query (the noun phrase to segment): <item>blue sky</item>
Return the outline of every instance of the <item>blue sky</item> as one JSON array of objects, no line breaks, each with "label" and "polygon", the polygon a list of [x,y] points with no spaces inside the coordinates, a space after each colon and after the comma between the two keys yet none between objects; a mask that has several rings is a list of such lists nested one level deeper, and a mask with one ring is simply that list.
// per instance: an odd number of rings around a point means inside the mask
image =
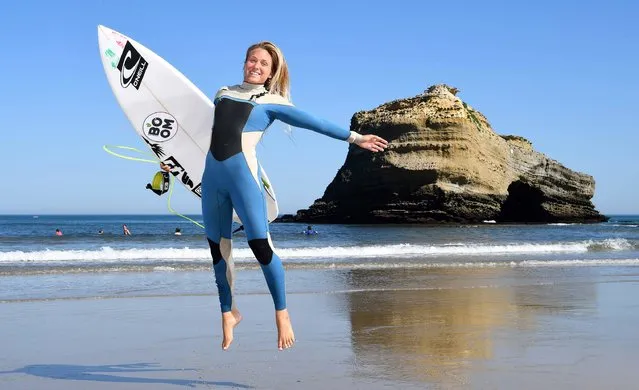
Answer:
[{"label": "blue sky", "polygon": [[[415,96],[431,85],[444,82],[461,90],[459,97],[486,115],[497,134],[517,134],[530,140],[536,150],[574,170],[590,174],[596,179],[595,205],[603,214],[639,213],[639,135],[637,123],[639,76],[639,5],[630,1],[598,1],[476,2],[401,1],[377,3],[369,1],[273,1],[263,2],[165,1],[36,1],[13,2],[0,16],[2,44],[0,111],[3,125],[0,146],[5,174],[0,186],[0,214],[93,213],[167,213],[165,201],[144,188],[157,166],[118,159],[101,150],[103,144],[144,147],[119,107],[106,80],[98,52],[97,25],[102,24],[134,38],[169,61],[210,97],[220,86],[239,83],[245,47],[260,40],[272,40],[281,47],[290,65],[293,101],[298,107],[348,128],[354,112],[372,109],[386,101]],[[278,125],[269,130],[258,154],[274,184],[283,213],[307,207],[322,194],[347,156],[347,144],[301,129],[294,129],[292,141]],[[173,207],[183,213],[200,213],[199,200],[179,186],[174,194]]]}]

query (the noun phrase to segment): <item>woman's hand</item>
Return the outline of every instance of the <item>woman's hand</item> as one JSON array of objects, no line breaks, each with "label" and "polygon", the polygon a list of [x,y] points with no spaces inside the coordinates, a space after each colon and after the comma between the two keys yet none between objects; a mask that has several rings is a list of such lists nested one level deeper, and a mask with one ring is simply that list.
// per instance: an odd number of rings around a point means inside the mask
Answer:
[{"label": "woman's hand", "polygon": [[160,168],[165,171],[168,172],[170,172],[171,168],[169,165],[163,164],[161,161],[160,164]]},{"label": "woman's hand", "polygon": [[378,136],[371,134],[362,135],[355,140],[355,143],[360,147],[367,150],[374,152],[379,152],[383,151],[388,145],[388,141]]}]

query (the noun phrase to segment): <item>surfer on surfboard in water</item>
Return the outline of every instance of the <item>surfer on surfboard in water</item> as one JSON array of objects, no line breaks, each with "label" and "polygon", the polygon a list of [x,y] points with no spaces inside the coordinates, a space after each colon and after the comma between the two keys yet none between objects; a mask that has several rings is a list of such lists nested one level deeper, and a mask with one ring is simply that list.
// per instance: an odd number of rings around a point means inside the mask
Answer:
[{"label": "surfer on surfboard in water", "polygon": [[[221,88],[214,97],[215,115],[210,146],[207,154],[202,181],[202,211],[206,234],[212,258],[222,315],[223,349],[228,349],[233,341],[233,331],[242,318],[233,296],[234,269],[232,255],[232,226],[234,209],[242,221],[249,245],[263,272],[275,306],[275,320],[278,332],[277,345],[280,350],[291,347],[296,342],[286,303],[284,268],[278,255],[274,252],[270,236],[263,184],[255,149],[264,132],[277,119],[289,125],[308,129],[333,138],[355,144],[364,149],[374,152],[384,151],[388,144],[387,140],[373,134],[363,135],[345,129],[296,108],[290,103],[288,67],[281,50],[271,42],[260,42],[249,47],[246,52],[242,84]],[[161,169],[170,170],[165,164]]]}]

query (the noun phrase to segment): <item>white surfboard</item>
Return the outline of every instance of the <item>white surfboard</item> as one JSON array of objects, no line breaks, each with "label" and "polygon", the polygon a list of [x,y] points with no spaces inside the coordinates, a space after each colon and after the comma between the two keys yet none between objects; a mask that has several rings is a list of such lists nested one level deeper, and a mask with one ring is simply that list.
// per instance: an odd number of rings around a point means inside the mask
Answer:
[{"label": "white surfboard", "polygon": [[[173,66],[147,48],[125,35],[100,25],[98,31],[100,55],[108,81],[117,100],[133,127],[156,156],[164,163],[172,167],[171,173],[190,191],[201,198],[201,180],[209,147],[214,115],[214,106],[211,100]],[[269,223],[277,217],[278,207],[274,191],[265,171],[260,167],[266,195]],[[234,212],[234,220],[241,222]]]}]

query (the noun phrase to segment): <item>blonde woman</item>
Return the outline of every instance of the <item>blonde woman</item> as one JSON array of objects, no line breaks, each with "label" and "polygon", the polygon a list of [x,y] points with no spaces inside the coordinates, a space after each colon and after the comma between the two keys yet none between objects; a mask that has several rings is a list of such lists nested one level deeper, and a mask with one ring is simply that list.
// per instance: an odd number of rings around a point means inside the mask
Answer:
[{"label": "blonde woman", "polygon": [[383,151],[388,142],[376,135],[361,135],[315,117],[294,107],[289,100],[289,74],[286,62],[280,49],[271,42],[261,42],[248,47],[243,68],[243,84],[221,88],[215,96],[215,116],[210,147],[202,180],[202,210],[205,229],[213,260],[213,265],[222,313],[223,349],[228,349],[233,339],[233,331],[242,318],[233,300],[233,264],[231,256],[232,218],[234,208],[244,226],[249,246],[260,264],[275,306],[275,317],[278,334],[278,350],[286,349],[294,344],[295,338],[286,304],[284,269],[281,260],[274,251],[270,240],[266,206],[263,194],[261,175],[255,149],[264,132],[276,119],[289,125],[309,129],[336,139],[353,143],[372,152]]}]

